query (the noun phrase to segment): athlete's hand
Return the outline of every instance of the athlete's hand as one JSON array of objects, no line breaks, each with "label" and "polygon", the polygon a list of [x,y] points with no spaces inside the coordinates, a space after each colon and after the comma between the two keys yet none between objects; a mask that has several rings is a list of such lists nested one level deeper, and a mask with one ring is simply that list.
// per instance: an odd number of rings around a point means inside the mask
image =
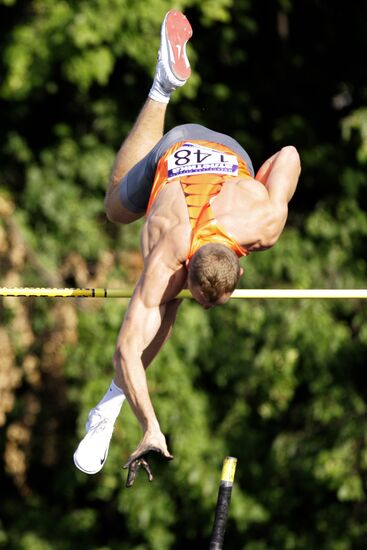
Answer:
[{"label": "athlete's hand", "polygon": [[167,460],[172,460],[174,456],[169,453],[164,435],[160,432],[156,433],[149,433],[147,432],[142,439],[137,448],[130,456],[127,462],[123,467],[124,469],[128,468],[128,472],[126,484],[126,487],[131,487],[135,480],[139,468],[143,468],[147,473],[149,481],[153,481],[153,476],[149,464],[146,459],[149,453],[157,453]]}]

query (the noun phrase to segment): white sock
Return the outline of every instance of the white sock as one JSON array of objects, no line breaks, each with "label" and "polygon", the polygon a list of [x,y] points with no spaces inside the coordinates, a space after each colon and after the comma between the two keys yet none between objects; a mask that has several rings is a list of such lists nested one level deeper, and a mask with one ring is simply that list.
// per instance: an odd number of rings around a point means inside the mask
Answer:
[{"label": "white sock", "polygon": [[104,417],[108,418],[114,422],[119,414],[126,397],[122,389],[117,386],[114,381],[112,381],[105,395],[97,405],[94,410],[98,411]]},{"label": "white sock", "polygon": [[148,96],[155,101],[162,103],[166,103],[167,104],[170,100],[171,94],[173,90],[169,91],[165,90],[162,86],[157,77],[155,77],[151,88],[149,92]]}]

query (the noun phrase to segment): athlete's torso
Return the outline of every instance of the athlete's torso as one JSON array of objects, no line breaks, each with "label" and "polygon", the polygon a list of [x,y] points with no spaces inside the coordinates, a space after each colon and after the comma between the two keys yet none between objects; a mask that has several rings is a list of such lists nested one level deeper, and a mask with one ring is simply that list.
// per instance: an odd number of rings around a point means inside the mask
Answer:
[{"label": "athlete's torso", "polygon": [[167,254],[172,249],[178,260],[182,262],[191,257],[196,250],[208,242],[220,242],[230,247],[240,256],[251,250],[256,242],[257,227],[261,222],[261,202],[268,200],[267,192],[262,184],[250,176],[248,168],[243,160],[225,147],[217,144],[196,141],[176,145],[166,152],[158,166],[147,212],[147,219],[142,235],[142,248],[145,257],[159,243],[166,241]]}]

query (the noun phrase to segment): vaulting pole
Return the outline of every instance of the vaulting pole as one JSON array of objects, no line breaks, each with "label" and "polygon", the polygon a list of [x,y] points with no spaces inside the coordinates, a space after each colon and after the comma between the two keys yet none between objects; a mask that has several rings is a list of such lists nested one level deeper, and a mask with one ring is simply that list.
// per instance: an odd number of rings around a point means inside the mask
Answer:
[{"label": "vaulting pole", "polygon": [[236,468],[237,462],[237,458],[231,457],[226,457],[224,460],[222,469],[221,478],[218,494],[215,515],[209,549],[212,550],[222,550],[226,526],[228,511],[230,503],[232,490]]},{"label": "vaulting pole", "polygon": [[[367,289],[236,289],[230,298],[237,299],[367,299]],[[86,288],[74,289],[76,288],[12,288],[0,287],[0,297],[35,297],[58,298],[70,297],[87,298],[131,298],[133,290],[129,289]],[[189,290],[183,290],[177,297],[191,299],[192,296]]]}]

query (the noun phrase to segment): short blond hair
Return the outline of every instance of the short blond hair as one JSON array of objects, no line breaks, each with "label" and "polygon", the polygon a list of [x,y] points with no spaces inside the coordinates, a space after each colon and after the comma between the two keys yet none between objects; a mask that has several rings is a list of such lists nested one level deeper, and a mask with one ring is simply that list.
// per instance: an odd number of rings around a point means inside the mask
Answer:
[{"label": "short blond hair", "polygon": [[206,299],[211,303],[216,303],[224,293],[232,293],[236,287],[241,276],[239,260],[234,251],[222,244],[206,244],[199,249],[192,257],[189,266],[189,272],[188,276],[191,283],[199,286]]}]

